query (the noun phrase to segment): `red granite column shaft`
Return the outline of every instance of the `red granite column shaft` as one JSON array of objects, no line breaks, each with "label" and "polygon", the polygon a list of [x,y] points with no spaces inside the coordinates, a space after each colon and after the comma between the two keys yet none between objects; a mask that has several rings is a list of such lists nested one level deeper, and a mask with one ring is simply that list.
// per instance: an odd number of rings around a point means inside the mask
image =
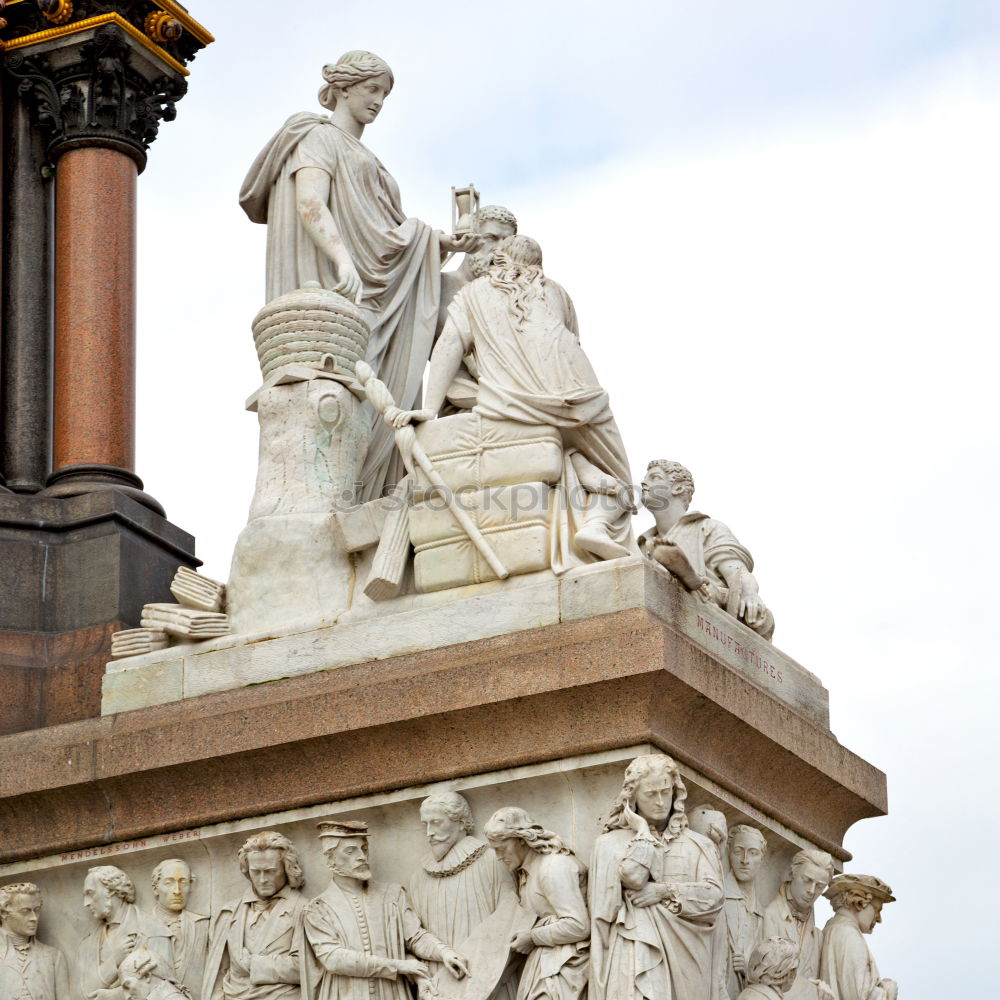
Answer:
[{"label": "red granite column shaft", "polygon": [[110,148],[87,147],[68,150],[60,157],[56,168],[54,366],[54,466],[57,471],[68,466],[101,465],[132,471],[135,464],[135,410],[136,164],[130,156]]}]

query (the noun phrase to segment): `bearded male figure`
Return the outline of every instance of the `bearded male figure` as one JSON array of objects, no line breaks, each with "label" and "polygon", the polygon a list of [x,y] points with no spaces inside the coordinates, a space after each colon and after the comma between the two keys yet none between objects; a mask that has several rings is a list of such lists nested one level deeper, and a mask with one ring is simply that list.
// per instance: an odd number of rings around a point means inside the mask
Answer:
[{"label": "bearded male figure", "polygon": [[[464,940],[507,899],[513,900],[515,893],[511,874],[488,845],[473,837],[474,823],[471,808],[463,796],[454,792],[437,792],[425,799],[420,808],[421,821],[425,828],[429,851],[407,882],[407,893],[423,926],[443,942],[458,950]],[[496,1000],[513,995],[516,985],[508,982],[495,994]],[[440,968],[440,964],[430,959],[427,963],[433,974]]]},{"label": "bearded male figure", "polygon": [[212,920],[203,991],[204,1000],[300,1000],[300,967],[297,930],[306,900],[300,890],[305,880],[294,846],[283,835],[269,831],[249,837],[238,853],[240,868],[249,884],[242,896],[220,908]]},{"label": "bearded male figure", "polygon": [[167,859],[156,865],[151,876],[151,884],[156,901],[154,918],[166,927],[172,941],[173,965],[169,973],[189,990],[194,1000],[200,1000],[205,963],[207,957],[210,917],[186,908],[195,879],[188,864],[181,859]]},{"label": "bearded male figure", "polygon": [[42,903],[40,891],[33,883],[16,883],[0,887],[0,996],[7,1000],[70,1000],[70,992],[67,963],[60,950],[36,940],[36,935]]},{"label": "bearded male figure", "polygon": [[312,1000],[411,1000],[407,979],[414,982],[422,996],[430,994],[430,972],[426,960],[444,964],[457,979],[468,974],[466,963],[456,952],[423,927],[401,886],[373,881],[369,867],[367,823],[359,821],[329,821],[318,824],[324,854],[332,879],[327,889],[307,905],[303,914],[303,952],[302,979],[305,996]]},{"label": "bearded male figure", "polygon": [[607,392],[601,387],[575,332],[576,318],[567,294],[554,282],[547,282],[542,269],[542,252],[536,241],[521,235],[505,238],[496,249],[489,273],[464,287],[453,301],[443,330],[432,354],[424,410],[400,411],[393,423],[397,428],[411,420],[429,420],[438,415],[463,360],[470,357],[478,380],[476,401],[472,412],[488,419],[556,428],[562,439],[564,457],[551,568],[557,573],[582,562],[623,557],[634,551],[629,518],[635,510],[631,497],[631,478],[624,444],[612,413]]}]

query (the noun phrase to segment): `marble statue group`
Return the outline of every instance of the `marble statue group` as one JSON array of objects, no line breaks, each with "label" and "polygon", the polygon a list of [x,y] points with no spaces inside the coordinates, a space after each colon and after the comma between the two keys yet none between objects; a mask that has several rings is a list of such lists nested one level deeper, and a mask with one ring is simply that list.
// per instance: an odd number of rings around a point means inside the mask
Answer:
[{"label": "marble statue group", "polygon": [[[404,886],[378,880],[369,863],[369,843],[375,834],[364,821],[339,818],[318,823],[317,847],[329,872],[329,883],[307,893],[297,847],[283,834],[268,830],[249,836],[233,860],[245,880],[245,891],[207,916],[188,909],[189,893],[198,876],[183,859],[162,860],[151,872],[152,905],[139,907],[135,885],[125,871],[107,864],[88,871],[81,898],[92,924],[69,963],[61,950],[36,939],[42,904],[40,890],[30,882],[0,886],[0,996],[8,1000],[428,1000],[753,1000],[786,996],[825,1000],[897,1000],[897,984],[881,977],[865,941],[893,897],[889,886],[871,875],[835,874],[831,855],[811,848],[798,851],[776,896],[766,904],[757,897],[756,877],[768,849],[764,832],[743,822],[727,829],[725,814],[707,805],[687,809],[687,790],[675,761],[661,753],[633,759],[586,864],[558,833],[545,828],[520,807],[500,807],[486,822],[480,839],[468,801],[456,792],[436,792],[423,801],[419,815],[428,851]],[[816,924],[815,905],[824,894],[835,912],[822,931]]]},{"label": "marble statue group", "polygon": [[[690,472],[675,461],[655,460],[647,468],[640,493],[656,524],[637,539],[631,525],[637,502],[628,455],[609,398],[585,350],[572,297],[544,270],[542,246],[523,232],[509,207],[475,203],[450,235],[404,213],[396,180],[362,140],[394,87],[394,75],[384,59],[359,49],[324,67],[319,103],[330,114],[296,113],[270,139],[250,167],[239,196],[248,219],[267,226],[266,302],[252,324],[263,381],[248,403],[260,425],[258,475],[248,523],[239,535],[227,584],[189,573],[172,588],[179,604],[146,605],[140,627],[115,634],[115,657],[142,655],[175,643],[250,634],[307,620],[334,620],[348,610],[376,616],[394,597],[446,590],[536,573],[563,574],[591,563],[643,556],[698,601],[713,604],[769,641],[775,618],[760,597],[750,553],[722,522],[690,509],[694,486]],[[450,271],[444,265],[457,253],[461,263]]]},{"label": "marble statue group", "polygon": [[[751,555],[724,523],[690,509],[695,486],[690,471],[673,460],[650,461],[640,491],[655,525],[636,539],[630,523],[636,507],[629,461],[608,396],[587,356],[571,297],[543,268],[543,250],[505,206],[485,206],[451,235],[405,215],[393,176],[360,140],[395,85],[389,65],[368,51],[351,51],[324,69],[320,103],[330,114],[294,114],[265,146],[248,173],[239,199],[250,220],[267,226],[266,303],[253,325],[264,384],[250,400],[262,430],[257,489],[227,585],[185,583],[185,620],[245,633],[276,627],[304,614],[318,619],[363,601],[368,611],[401,594],[446,590],[536,572],[562,573],[589,563],[643,556],[697,601],[715,605],[767,641],[775,618],[760,596]],[[378,880],[368,847],[376,832],[357,819],[321,822],[317,842],[330,876],[327,886],[306,888],[296,846],[278,831],[255,833],[238,852],[245,891],[210,914],[191,913],[186,904],[197,873],[182,859],[163,860],[152,873],[153,909],[139,910],[130,877],[112,865],[93,868],[83,886],[93,930],[80,943],[74,966],[34,936],[42,899],[33,884],[0,887],[0,998],[15,1000],[408,1000],[754,1000],[787,996],[812,1000],[897,1000],[896,983],[880,977],[865,940],[893,895],[885,883],[868,875],[836,875],[831,855],[811,848],[797,852],[774,899],[761,899],[756,880],[769,848],[764,832],[706,805],[691,809],[677,763],[658,753],[632,761],[589,860],[578,858],[565,839],[513,805],[495,811],[478,837],[470,806],[457,792],[432,794],[420,809],[429,852],[404,886]],[[813,909],[824,893],[836,913],[821,931]],[[130,631],[129,651],[169,640]],[[447,257],[464,255],[457,270],[442,270]]]}]

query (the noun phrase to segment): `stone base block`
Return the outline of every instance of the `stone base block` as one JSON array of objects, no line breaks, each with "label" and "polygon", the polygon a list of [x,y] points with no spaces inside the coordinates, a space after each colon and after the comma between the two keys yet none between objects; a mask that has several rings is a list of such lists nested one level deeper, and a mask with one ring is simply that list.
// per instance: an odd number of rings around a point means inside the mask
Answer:
[{"label": "stone base block", "polygon": [[137,501],[109,490],[66,498],[0,494],[0,686],[5,694],[0,712],[0,733],[71,721],[99,714],[104,665],[110,654],[110,634],[138,624],[144,603],[171,600],[169,587],[179,565],[195,567],[194,538]]},{"label": "stone base block", "polygon": [[829,726],[829,695],[818,678],[757,634],[712,605],[703,604],[683,589],[666,571],[637,557],[583,566],[556,578],[549,570],[520,577],[362,605],[318,624],[223,638],[108,663],[102,711],[109,714],[263,682],[428,650],[442,650],[454,644],[529,631],[629,610],[643,611],[663,630],[664,642],[680,650],[697,647],[819,725]]}]

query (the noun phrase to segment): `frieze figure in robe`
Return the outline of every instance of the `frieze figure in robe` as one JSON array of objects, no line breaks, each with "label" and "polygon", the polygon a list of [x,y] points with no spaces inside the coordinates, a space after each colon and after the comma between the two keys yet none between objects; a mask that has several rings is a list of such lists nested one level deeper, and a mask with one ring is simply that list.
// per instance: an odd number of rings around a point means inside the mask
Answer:
[{"label": "frieze figure in robe", "polygon": [[[473,837],[474,823],[471,807],[463,796],[455,792],[437,792],[425,799],[420,807],[420,818],[425,828],[429,851],[407,882],[406,890],[421,924],[444,943],[457,950],[469,935],[507,899],[515,896],[512,875],[488,845]],[[495,1000],[513,999],[516,983],[507,980],[495,994]],[[438,971],[440,963],[426,960],[432,974]]]},{"label": "frieze figure in robe", "polygon": [[186,987],[173,978],[156,955],[143,947],[132,952],[121,964],[119,970],[123,991],[128,1000],[192,1000],[192,995]]},{"label": "frieze figure in robe", "polygon": [[209,950],[202,993],[204,1000],[300,1000],[300,960],[297,931],[306,899],[300,890],[304,883],[304,877],[295,848],[287,838],[273,830],[251,836],[238,851],[239,867],[249,884],[242,896],[222,906],[212,919],[209,938]]},{"label": "frieze figure in robe", "polygon": [[[267,301],[302,287],[310,280],[343,294],[361,307],[371,331],[367,360],[401,407],[413,407],[419,399],[424,369],[433,344],[438,317],[442,254],[475,250],[480,242],[476,234],[446,235],[403,213],[397,182],[361,140],[365,127],[375,121],[395,81],[387,63],[370,52],[354,49],[324,68],[319,103],[333,114],[329,117],[311,113],[294,114],[262,150],[247,174],[239,200],[251,221],[267,224]],[[390,430],[376,419],[362,475],[364,501],[375,498],[404,475]]]},{"label": "frieze figure in robe", "polygon": [[188,863],[179,859],[167,859],[157,864],[151,875],[151,884],[156,903],[153,917],[165,926],[171,938],[173,965],[169,972],[174,979],[188,989],[194,1000],[200,1000],[208,948],[210,917],[188,909],[187,905],[195,878]]},{"label": "frieze figure in robe", "polygon": [[308,904],[303,913],[302,979],[307,1000],[412,1000],[408,982],[415,982],[421,996],[432,997],[429,960],[444,964],[455,978],[462,978],[469,972],[463,958],[422,926],[402,886],[372,880],[368,857],[368,829],[365,821],[327,821],[318,825],[324,856],[332,877],[328,888]]},{"label": "frieze figure in robe", "polygon": [[641,486],[643,505],[654,515],[655,525],[640,536],[639,544],[643,554],[671,571],[684,586],[702,600],[722,608],[769,641],[774,633],[774,617],[761,600],[757,582],[752,573],[754,563],[751,555],[724,523],[699,512],[689,510],[694,492],[693,476],[681,463],[659,459],[650,462]]},{"label": "frieze figure in robe", "polygon": [[787,879],[781,885],[775,898],[765,907],[761,929],[761,938],[785,937],[797,946],[799,958],[797,977],[789,993],[791,1000],[824,1000],[825,995],[819,981],[820,954],[823,934],[815,925],[814,905],[829,883],[834,873],[833,859],[828,853],[817,850],[800,850],[792,859]]},{"label": "frieze figure in robe", "polygon": [[757,943],[748,956],[744,977],[746,985],[735,1000],[781,1000],[791,988],[796,978],[798,966],[798,948],[786,938],[776,937]]},{"label": "frieze figure in robe", "polygon": [[737,824],[730,830],[727,847],[729,865],[726,875],[724,908],[729,958],[728,969],[728,992],[735,998],[747,984],[747,972],[750,955],[761,936],[764,908],[758,897],[756,882],[767,853],[767,842],[763,833],[757,828],[744,824]]},{"label": "frieze figure in robe", "polygon": [[713,965],[717,918],[724,904],[723,875],[719,852],[713,841],[689,829],[685,806],[687,792],[676,763],[664,754],[652,754],[633,759],[626,770],[623,787],[595,844],[590,876],[590,906],[592,918],[592,953],[591,1000],[716,1000],[722,984]]},{"label": "frieze figure in robe", "polygon": [[514,952],[527,956],[517,989],[516,1000],[585,1000],[589,975],[589,921],[586,899],[586,868],[556,834],[535,823],[524,810],[516,807],[506,807],[497,811],[486,824],[484,833],[500,859],[516,876],[521,907],[536,916],[532,926],[516,932],[510,944]]},{"label": "frieze figure in robe", "polygon": [[874,876],[845,874],[835,877],[824,894],[835,911],[834,916],[824,927],[819,976],[830,986],[834,1000],[898,1000],[898,987],[895,981],[881,977],[877,966],[864,937],[871,934],[875,926],[880,922],[883,905],[895,901],[890,886]]},{"label": "frieze figure in robe", "polygon": [[71,1000],[67,963],[62,953],[56,948],[38,941],[36,937],[42,904],[40,889],[32,883],[15,883],[0,887],[0,996],[6,1000]]},{"label": "frieze figure in robe", "polygon": [[165,927],[139,910],[135,904],[136,894],[132,880],[125,872],[114,866],[99,866],[90,869],[84,883],[84,905],[98,925],[83,940],[78,949],[74,984],[78,993],[78,1000],[125,1000],[118,969],[121,963],[135,948],[144,947],[154,954],[169,968],[172,964],[171,940]]},{"label": "frieze figure in robe", "polygon": [[533,239],[520,235],[505,239],[497,246],[489,273],[466,286],[454,297],[444,329],[432,353],[424,410],[397,413],[394,426],[437,417],[463,360],[470,355],[479,380],[473,412],[489,419],[555,427],[561,434],[565,457],[560,492],[564,523],[554,546],[553,569],[567,568],[570,563],[624,557],[636,550],[629,519],[634,512],[627,455],[612,412],[607,392],[602,388],[574,330],[576,319],[569,297],[557,283],[545,281],[541,248]]}]

